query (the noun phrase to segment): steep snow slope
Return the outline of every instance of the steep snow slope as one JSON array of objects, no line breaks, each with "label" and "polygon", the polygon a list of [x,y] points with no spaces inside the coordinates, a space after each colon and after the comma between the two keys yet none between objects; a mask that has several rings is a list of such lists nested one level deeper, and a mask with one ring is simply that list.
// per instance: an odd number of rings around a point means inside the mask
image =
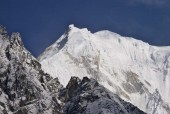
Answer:
[{"label": "steep snow slope", "polygon": [[100,31],[93,34],[86,29],[80,29],[70,25],[68,31],[57,40],[54,44],[47,48],[43,54],[39,57],[39,61],[41,62],[43,70],[44,70],[52,76],[54,77],[58,77],[60,82],[65,86],[68,82],[72,76],[77,76],[82,79],[85,76],[93,78],[97,80],[101,84],[107,88],[111,91],[117,94],[127,101],[132,103],[137,106],[144,111],[151,114],[166,114],[170,113],[170,62],[170,47],[160,47],[152,46],[139,40],[127,37],[123,37],[115,33],[107,31]]}]

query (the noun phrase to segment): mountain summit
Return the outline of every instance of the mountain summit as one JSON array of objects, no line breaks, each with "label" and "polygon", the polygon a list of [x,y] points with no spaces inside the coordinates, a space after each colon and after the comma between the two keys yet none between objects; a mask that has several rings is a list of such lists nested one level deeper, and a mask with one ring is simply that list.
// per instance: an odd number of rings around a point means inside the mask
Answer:
[{"label": "mountain summit", "polygon": [[112,92],[117,94],[123,99],[133,104],[138,107],[145,112],[151,114],[169,114],[170,112],[170,52],[170,47],[164,47],[152,46],[145,42],[128,37],[124,37],[120,35],[106,30],[92,33],[85,28],[80,29],[71,24],[68,29],[55,43],[50,46],[40,55],[38,59],[42,66],[42,69],[53,77],[55,78],[57,77],[63,86],[66,86],[72,76],[78,76],[81,80],[85,76],[92,78],[96,80],[102,85],[108,89]]}]

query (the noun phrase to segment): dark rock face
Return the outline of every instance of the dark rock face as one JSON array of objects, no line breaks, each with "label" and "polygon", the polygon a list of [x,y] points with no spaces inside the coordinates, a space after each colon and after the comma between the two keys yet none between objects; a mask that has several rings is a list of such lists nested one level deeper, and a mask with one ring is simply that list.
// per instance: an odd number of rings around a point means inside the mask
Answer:
[{"label": "dark rock face", "polygon": [[126,113],[133,114],[143,114],[143,112],[138,109],[131,104],[126,102],[122,100],[117,96],[107,90],[102,86],[97,83],[94,79],[89,79],[86,77],[81,80],[76,77],[72,77],[66,88],[62,86],[57,78],[53,78],[48,74],[44,73],[41,68],[41,64],[25,49],[23,44],[21,40],[21,37],[19,33],[13,33],[11,37],[8,36],[6,31],[4,27],[0,26],[0,114],[110,114],[108,113],[117,114],[122,114]]},{"label": "dark rock face", "polygon": [[[64,109],[64,113],[69,114],[144,114],[144,112],[143,112],[136,107],[131,104],[126,102],[121,99],[116,95],[110,92],[106,89],[103,86],[99,85],[97,81],[93,79],[89,79],[86,77],[85,76],[81,82],[75,77],[72,77],[68,85],[71,88],[66,88],[66,93],[73,97],[69,97],[68,102],[65,104]],[[75,88],[75,83],[78,84]],[[77,81],[77,82],[74,81],[78,80]],[[76,89],[71,89],[74,88]],[[74,85],[71,85],[72,84]]]}]

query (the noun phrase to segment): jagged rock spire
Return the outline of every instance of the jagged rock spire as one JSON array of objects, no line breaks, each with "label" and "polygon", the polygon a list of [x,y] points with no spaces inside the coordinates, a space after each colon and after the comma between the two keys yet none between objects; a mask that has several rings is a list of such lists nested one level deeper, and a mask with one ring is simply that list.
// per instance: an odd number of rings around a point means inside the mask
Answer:
[{"label": "jagged rock spire", "polygon": [[0,34],[7,34],[6,27],[5,27],[1,25],[0,26]]},{"label": "jagged rock spire", "polygon": [[22,41],[20,33],[16,32],[17,33],[12,33],[11,38],[11,44],[13,45],[16,44],[14,45],[19,46],[23,47],[24,46]]}]

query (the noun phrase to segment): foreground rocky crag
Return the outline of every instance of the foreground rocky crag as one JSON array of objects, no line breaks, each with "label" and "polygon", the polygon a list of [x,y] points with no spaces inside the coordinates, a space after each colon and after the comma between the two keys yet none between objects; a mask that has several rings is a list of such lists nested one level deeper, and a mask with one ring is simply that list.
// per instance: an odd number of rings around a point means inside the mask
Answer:
[{"label": "foreground rocky crag", "polygon": [[45,84],[52,79],[49,75],[44,73],[41,69],[41,66],[37,60],[25,49],[23,44],[19,33],[13,33],[11,37],[8,36],[7,33],[3,27],[1,27],[0,32],[0,92],[1,90],[0,99],[0,113],[7,113],[24,114],[28,113],[32,114],[41,113],[55,113],[59,112],[60,108],[59,104],[58,104],[57,100],[53,100],[56,99],[52,97],[50,92]]},{"label": "foreground rocky crag", "polygon": [[102,113],[106,114],[111,113],[135,113],[133,114],[143,113],[139,109],[135,107],[131,104],[123,101],[117,96],[109,92],[103,87],[99,85],[96,81],[92,79],[84,78],[82,81],[75,77],[71,79],[66,88],[61,85],[57,78],[52,78],[49,74],[44,73],[39,62],[25,49],[23,44],[19,33],[13,33],[11,37],[8,36],[6,31],[4,27],[0,26],[0,114],[63,114],[61,113],[70,114],[76,114],[84,113],[88,114],[97,113],[95,114]]},{"label": "foreground rocky crag", "polygon": [[84,77],[81,82],[77,77],[72,77],[68,84],[66,88],[66,99],[67,101],[64,107],[64,113],[69,114],[144,114],[144,112],[143,112],[136,107],[131,104],[126,102],[121,99],[116,95],[110,92],[105,88],[99,84],[96,80],[85,77]]}]

